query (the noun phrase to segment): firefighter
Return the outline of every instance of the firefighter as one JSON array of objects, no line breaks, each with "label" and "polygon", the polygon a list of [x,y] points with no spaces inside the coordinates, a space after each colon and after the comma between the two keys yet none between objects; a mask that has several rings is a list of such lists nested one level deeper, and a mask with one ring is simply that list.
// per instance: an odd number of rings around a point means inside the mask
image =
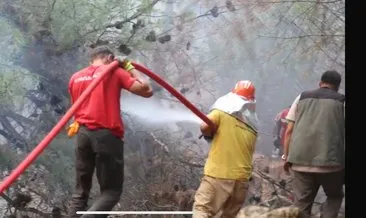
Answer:
[{"label": "firefighter", "polygon": [[[153,95],[151,87],[145,78],[140,75],[129,62],[120,61],[121,66],[125,69],[118,68],[109,74],[95,89],[75,113],[74,118],[75,122],[70,127],[68,133],[71,136],[77,133],[76,158],[75,169],[76,167],[76,183],[75,190],[72,196],[69,217],[80,217],[75,211],[86,211],[90,192],[94,170],[96,170],[96,175],[100,188],[101,195],[94,202],[89,209],[91,211],[110,211],[118,203],[121,194],[124,177],[123,139],[124,133],[124,127],[120,115],[120,104],[121,90],[125,89],[134,94],[147,98]],[[69,91],[72,103],[76,101],[83,92],[100,73],[106,69],[107,65],[114,60],[114,54],[107,46],[101,46],[95,48],[90,55],[91,62],[89,66],[75,73],[71,78],[69,84]],[[81,217],[107,217],[107,215],[84,215]]]},{"label": "firefighter", "polygon": [[204,175],[195,196],[193,211],[193,218],[210,217],[214,217],[221,209],[223,213],[221,217],[235,218],[246,198],[250,179],[252,172],[252,160],[257,137],[257,116],[255,110],[255,88],[252,81],[239,81],[231,92],[219,98],[212,107],[208,117],[215,125],[215,127],[209,127],[206,123],[202,123],[200,128],[203,136],[212,138],[211,147],[204,169]]},{"label": "firefighter", "polygon": [[274,148],[273,157],[276,158],[280,157],[278,156],[283,156],[284,137],[288,121],[286,119],[287,114],[290,108],[290,106],[287,107],[280,112],[279,112],[275,118],[274,136],[274,142],[273,140]]}]

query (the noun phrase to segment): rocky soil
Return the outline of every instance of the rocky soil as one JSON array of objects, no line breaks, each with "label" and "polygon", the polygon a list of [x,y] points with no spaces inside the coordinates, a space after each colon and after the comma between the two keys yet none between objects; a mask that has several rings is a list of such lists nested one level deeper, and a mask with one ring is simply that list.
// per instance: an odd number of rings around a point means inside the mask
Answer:
[{"label": "rocky soil", "polygon": [[[291,181],[291,175],[284,172],[281,160],[274,160],[261,154],[256,154],[254,158],[254,169],[252,178],[246,201],[242,209],[236,218],[293,218],[298,217],[298,209],[291,207],[293,199]],[[31,193],[31,202],[26,202],[26,205],[21,205],[16,210],[21,211],[11,218],[44,217],[67,217],[61,214],[56,215],[53,207],[43,204],[41,197]],[[189,211],[192,207],[194,198],[195,190],[191,189],[183,190],[176,186],[172,192],[157,192],[153,194],[154,198],[159,199],[165,199],[166,203],[175,204],[177,209]],[[313,208],[313,218],[320,217],[321,204],[325,201],[326,196],[321,188],[316,198]],[[9,206],[10,199],[6,199],[0,198],[0,208],[4,209],[4,213],[8,207],[15,211],[15,206]],[[339,216],[344,218],[344,201]],[[43,213],[36,213],[33,208],[39,209]],[[164,217],[160,214],[155,216],[144,216],[147,217]],[[173,217],[184,217],[176,215],[174,216],[165,216],[164,218]],[[112,216],[115,217],[138,217],[136,216],[128,216]],[[39,180],[36,185],[41,185]],[[27,193],[27,190],[23,189],[24,193]],[[157,199],[155,203],[159,201]],[[221,215],[219,213],[217,217]]]}]

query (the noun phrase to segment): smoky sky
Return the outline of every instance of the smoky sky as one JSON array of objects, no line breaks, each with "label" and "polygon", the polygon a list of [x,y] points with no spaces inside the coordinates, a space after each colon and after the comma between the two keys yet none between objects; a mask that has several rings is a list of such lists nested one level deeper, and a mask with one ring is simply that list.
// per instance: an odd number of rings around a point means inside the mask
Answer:
[{"label": "smoky sky", "polygon": [[[152,22],[158,21],[162,24],[155,31],[170,31],[171,40],[163,44],[156,42],[156,46],[145,51],[133,50],[128,57],[143,63],[179,90],[188,86],[189,90],[184,94],[187,98],[207,111],[217,98],[229,92],[238,80],[252,80],[256,87],[257,111],[260,122],[260,139],[257,146],[258,151],[268,153],[272,150],[272,131],[276,114],[286,107],[290,105],[297,95],[307,89],[317,88],[320,77],[323,72],[330,69],[335,69],[344,74],[344,67],[332,63],[329,57],[334,55],[320,51],[310,52],[305,49],[314,46],[314,42],[307,38],[299,40],[295,39],[284,40],[264,36],[287,36],[303,34],[304,30],[283,18],[280,23],[280,15],[289,8],[287,4],[271,6],[270,10],[258,10],[253,7],[238,6],[234,12],[225,8],[225,1],[178,1],[168,0],[157,5],[157,10],[152,13],[153,17],[146,19]],[[86,57],[85,48],[81,47],[59,57],[48,58],[42,45],[34,43],[33,48],[34,57],[26,62],[19,63],[24,55],[29,54],[29,50],[21,49],[16,66],[23,65],[31,70],[45,71],[44,76],[48,73],[58,74],[57,79],[66,81],[73,72],[88,64]],[[185,16],[193,20],[183,24],[183,29],[178,28]],[[218,16],[213,16],[211,9],[217,5]],[[341,88],[344,93],[344,79]],[[205,15],[196,19],[192,18],[200,15]],[[171,96],[168,92],[161,96]],[[52,67],[52,72],[46,71]],[[65,87],[67,82],[62,82]],[[67,89],[62,89],[63,94]]]}]

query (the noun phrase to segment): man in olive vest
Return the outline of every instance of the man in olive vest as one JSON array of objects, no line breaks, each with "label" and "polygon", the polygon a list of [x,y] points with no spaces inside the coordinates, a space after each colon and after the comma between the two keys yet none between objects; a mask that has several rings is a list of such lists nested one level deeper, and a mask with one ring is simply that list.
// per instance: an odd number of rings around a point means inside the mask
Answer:
[{"label": "man in olive vest", "polygon": [[312,205],[321,185],[327,197],[322,212],[322,218],[336,218],[342,203],[343,197],[344,172],[345,154],[345,129],[344,112],[345,96],[337,92],[341,82],[341,75],[335,71],[326,71],[322,76],[318,89],[302,92],[295,100],[290,109],[286,118],[289,122],[287,128],[285,136],[284,156],[285,162],[285,170],[292,169],[294,178],[293,184],[295,201],[294,205],[300,209],[301,213],[301,217],[310,217]]}]

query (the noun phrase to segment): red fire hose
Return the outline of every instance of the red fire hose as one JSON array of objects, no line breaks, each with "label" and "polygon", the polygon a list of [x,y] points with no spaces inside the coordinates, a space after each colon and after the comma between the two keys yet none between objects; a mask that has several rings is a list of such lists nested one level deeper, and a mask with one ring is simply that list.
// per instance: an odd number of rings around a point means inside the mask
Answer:
[{"label": "red fire hose", "polygon": [[[31,164],[42,152],[61,130],[66,124],[80,106],[86,99],[107,74],[112,71],[119,66],[119,62],[115,61],[108,65],[108,66],[104,72],[92,82],[61,119],[38,145],[28,155],[11,173],[0,185],[0,195],[23,173]],[[136,69],[142,72],[153,79],[161,85],[177,98],[194,113],[198,116],[205,122],[209,125],[213,127],[213,123],[201,112],[193,105],[182,95],[178,92],[171,86],[154,73],[139,64],[133,63]]]}]

